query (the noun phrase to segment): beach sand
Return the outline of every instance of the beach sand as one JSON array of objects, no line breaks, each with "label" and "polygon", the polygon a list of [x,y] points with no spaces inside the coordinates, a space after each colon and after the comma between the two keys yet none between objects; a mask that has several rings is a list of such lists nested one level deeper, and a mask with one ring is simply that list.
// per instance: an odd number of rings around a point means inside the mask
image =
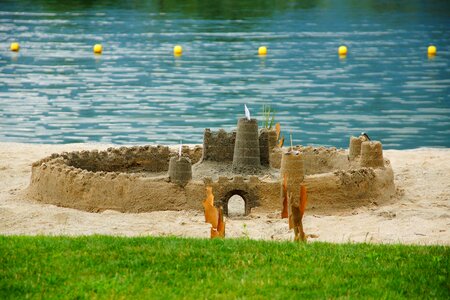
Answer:
[{"label": "beach sand", "polygon": [[[305,212],[304,231],[311,236],[308,241],[390,243],[419,244],[439,244],[450,245],[450,149],[421,149],[410,150],[384,150],[384,156],[390,160],[394,171],[397,194],[389,203],[382,205],[375,203],[352,210],[336,213],[330,210],[319,214]],[[29,199],[25,192],[30,180],[32,163],[50,154],[76,150],[105,149],[112,145],[93,144],[43,145],[11,143],[0,143],[0,235],[68,235],[72,236],[98,234],[124,236],[171,236],[209,238],[210,226],[204,222],[203,211],[164,211],[136,214],[107,211],[100,213],[92,213],[40,203]],[[264,212],[255,209],[249,216],[226,219],[226,238],[245,238],[271,240],[293,240],[293,232],[288,230],[287,219],[280,219],[280,211]]]}]

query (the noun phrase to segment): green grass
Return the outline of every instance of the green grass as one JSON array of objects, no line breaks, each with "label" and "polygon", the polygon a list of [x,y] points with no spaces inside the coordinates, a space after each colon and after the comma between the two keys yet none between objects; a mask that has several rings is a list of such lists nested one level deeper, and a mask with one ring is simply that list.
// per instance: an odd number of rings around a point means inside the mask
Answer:
[{"label": "green grass", "polygon": [[449,247],[439,246],[423,246],[348,244],[341,245],[322,243],[301,244],[290,242],[268,242],[248,240],[220,240],[165,238],[124,238],[101,236],[77,237],[46,237],[0,236],[0,299],[19,298],[66,298],[70,299],[123,298],[167,299],[180,298],[197,299],[210,298],[218,299],[241,298],[274,299],[325,298],[436,298],[449,299]]}]

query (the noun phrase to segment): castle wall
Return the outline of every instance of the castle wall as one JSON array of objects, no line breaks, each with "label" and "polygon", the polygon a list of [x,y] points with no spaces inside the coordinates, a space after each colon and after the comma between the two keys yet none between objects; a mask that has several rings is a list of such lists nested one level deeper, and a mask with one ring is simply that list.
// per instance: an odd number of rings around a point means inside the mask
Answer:
[{"label": "castle wall", "polygon": [[[79,151],[67,153],[62,153],[61,155],[55,154],[56,156],[60,156],[67,161],[67,165],[93,172],[101,171],[108,172],[137,172],[141,171],[150,172],[163,172],[168,170],[170,157],[176,156],[179,154],[175,151],[166,146],[159,146],[137,146],[131,147],[109,148],[104,151]],[[184,156],[188,156],[193,163],[198,162],[201,158],[202,148],[198,147],[190,148],[184,145],[182,152]]]},{"label": "castle wall", "polygon": [[338,150],[334,148],[318,147],[313,147],[309,146],[305,147],[298,146],[293,149],[300,152],[304,162],[304,169],[305,175],[310,175],[323,173],[332,172],[336,170],[345,170],[350,168],[348,157],[344,150]]},{"label": "castle wall", "polygon": [[395,195],[394,177],[392,169],[388,163],[388,167],[384,169],[380,168],[375,169],[369,168],[354,169],[345,171],[339,171],[305,176],[304,184],[307,188],[308,196],[308,210],[336,209],[336,211],[348,209],[353,209],[362,206],[371,204],[375,200],[379,204],[389,200]]},{"label": "castle wall", "polygon": [[215,198],[215,205],[218,207],[223,206],[224,214],[228,215],[228,202],[232,195],[239,195],[245,200],[245,213],[249,214],[252,208],[260,206],[260,198],[264,196],[260,192],[261,181],[255,175],[245,179],[243,176],[235,176],[234,178],[220,177],[215,183],[209,178],[205,178],[205,186],[212,186],[213,193]]},{"label": "castle wall", "polygon": [[[204,129],[203,150],[202,160],[221,162],[227,162],[232,163],[233,161],[234,152],[236,137],[236,132],[234,131],[229,133],[222,129],[216,132],[214,132],[209,129]],[[270,162],[270,155],[271,151],[276,145],[276,134],[273,130],[269,131],[266,129],[261,129],[259,133],[259,139],[260,161],[262,166],[269,166]]]},{"label": "castle wall", "polygon": [[[125,212],[142,212],[162,210],[183,210],[188,209],[203,210],[202,202],[205,198],[205,186],[212,185],[216,206],[222,205],[226,214],[229,197],[237,194],[244,198],[247,212],[256,207],[272,211],[281,209],[280,193],[281,179],[276,177],[241,176],[221,177],[214,181],[208,177],[201,180],[189,180],[184,187],[170,181],[168,173],[136,172],[126,172],[116,171],[127,168],[118,164],[120,160],[128,167],[133,166],[141,159],[141,152],[157,155],[155,163],[140,163],[139,168],[146,167],[161,170],[166,158],[176,154],[163,147],[132,147],[128,149],[110,149],[105,152],[91,151],[54,154],[32,164],[31,183],[27,191],[31,197],[36,200],[61,206],[96,212],[110,209]],[[346,168],[338,168],[318,174],[306,174],[302,183],[306,185],[308,192],[308,209],[314,211],[333,208],[337,211],[369,204],[374,199],[380,204],[395,194],[395,189],[392,169],[388,160],[384,160],[384,167],[349,168],[348,158],[339,151],[331,149],[327,152],[324,148],[322,155],[317,155],[315,160],[335,159],[339,162],[320,164],[326,169],[340,165],[345,158],[348,164]],[[101,160],[106,156],[107,160],[116,164],[115,172],[102,170]],[[83,165],[92,169],[81,169]],[[137,157],[131,157],[134,152]],[[101,170],[90,171],[96,168]]]},{"label": "castle wall", "polygon": [[190,182],[182,188],[177,184],[169,182],[163,178],[159,179],[143,177],[135,174],[112,172],[92,172],[72,167],[54,161],[50,164],[43,163],[39,166],[33,166],[31,182],[27,193],[36,200],[43,202],[65,207],[69,207],[94,212],[98,212],[106,210],[115,210],[123,212],[144,212],[162,210],[202,209],[201,201],[204,197],[205,190],[203,182]]},{"label": "castle wall", "polygon": [[236,138],[236,132],[227,133],[225,130],[221,129],[217,132],[213,132],[207,128],[204,132],[203,152],[202,159],[203,160],[221,162],[228,162],[232,163],[233,159],[234,151],[234,146]]},{"label": "castle wall", "polygon": [[158,172],[167,171],[169,159],[171,154],[167,146],[159,146],[155,147],[145,146],[143,147],[131,147],[109,148],[105,151],[89,151],[73,152],[66,154],[62,154],[63,158],[67,159],[67,164],[71,166],[89,171],[119,172],[136,170],[152,172]]}]

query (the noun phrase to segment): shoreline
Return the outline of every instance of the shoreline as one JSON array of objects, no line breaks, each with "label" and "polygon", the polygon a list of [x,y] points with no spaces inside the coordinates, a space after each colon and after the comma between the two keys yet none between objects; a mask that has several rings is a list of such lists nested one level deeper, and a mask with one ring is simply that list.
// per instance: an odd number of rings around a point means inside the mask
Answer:
[{"label": "shoreline", "polygon": [[[309,215],[306,210],[304,222],[305,233],[317,236],[308,240],[339,243],[351,242],[422,244],[433,244],[450,245],[450,181],[450,148],[434,148],[422,147],[417,149],[397,150],[384,150],[384,156],[390,160],[393,168],[397,195],[384,205],[373,204],[337,214],[332,211]],[[51,154],[66,151],[97,149],[126,146],[96,143],[58,144],[30,144],[5,142],[0,144],[0,235],[67,235],[72,236],[98,234],[125,236],[172,236],[209,238],[210,225],[204,222],[203,211],[162,211],[132,214],[108,210],[101,213],[91,213],[37,202],[26,197],[25,192],[30,180],[32,163]],[[271,240],[293,240],[293,232],[288,230],[287,221],[279,218],[279,211],[265,212],[254,209],[248,217],[227,219],[226,238],[245,238]]]}]

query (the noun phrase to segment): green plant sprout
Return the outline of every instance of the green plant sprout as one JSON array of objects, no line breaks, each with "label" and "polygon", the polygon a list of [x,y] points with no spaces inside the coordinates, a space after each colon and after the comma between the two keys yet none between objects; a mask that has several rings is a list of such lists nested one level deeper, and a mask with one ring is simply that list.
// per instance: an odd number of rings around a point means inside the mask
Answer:
[{"label": "green plant sprout", "polygon": [[275,123],[275,110],[270,106],[272,105],[263,105],[262,111],[263,119],[262,127],[271,130]]}]

